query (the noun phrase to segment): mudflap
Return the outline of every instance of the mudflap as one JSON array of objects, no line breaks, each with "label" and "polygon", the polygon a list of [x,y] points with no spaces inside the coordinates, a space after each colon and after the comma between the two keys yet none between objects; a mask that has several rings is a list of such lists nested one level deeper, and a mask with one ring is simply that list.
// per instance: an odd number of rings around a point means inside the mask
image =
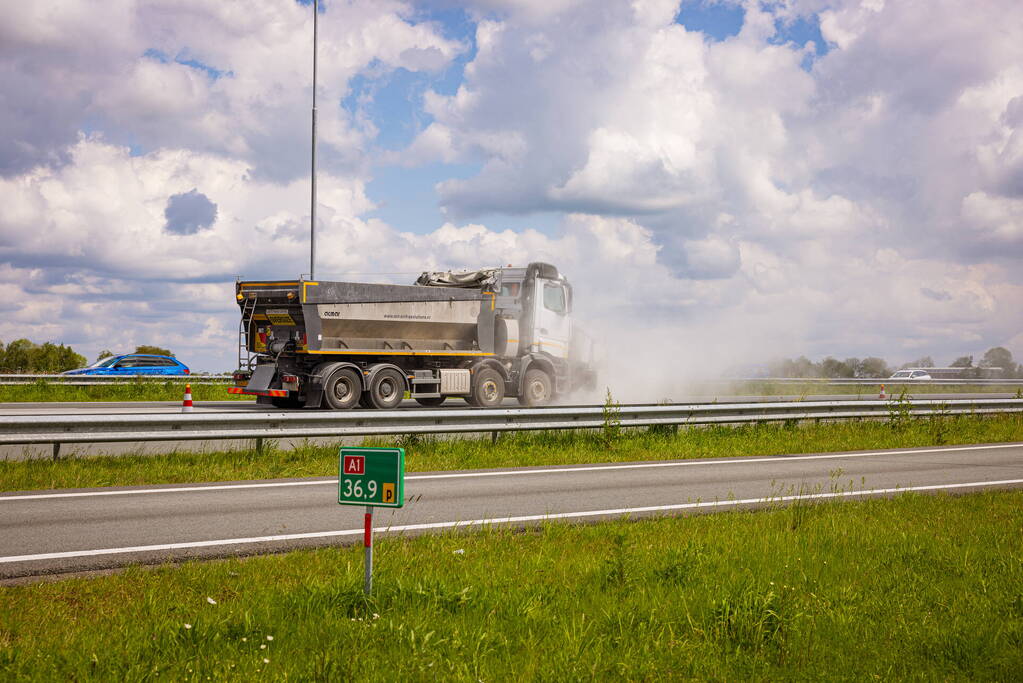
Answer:
[{"label": "mudflap", "polygon": [[307,386],[305,406],[311,408],[318,408],[322,406],[323,390],[322,386],[315,386],[311,384]]},{"label": "mudflap", "polygon": [[276,373],[276,366],[269,364],[264,364],[256,367],[246,387],[246,391],[268,391]]}]

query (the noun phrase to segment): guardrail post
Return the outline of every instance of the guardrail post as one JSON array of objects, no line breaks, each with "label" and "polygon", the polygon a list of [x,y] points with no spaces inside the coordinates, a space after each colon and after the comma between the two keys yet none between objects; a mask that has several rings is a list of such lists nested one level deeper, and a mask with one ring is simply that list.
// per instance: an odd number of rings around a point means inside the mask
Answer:
[{"label": "guardrail post", "polygon": [[496,444],[498,440],[499,432],[495,431],[491,431],[491,436],[492,444]]},{"label": "guardrail post", "polygon": [[263,441],[264,443],[263,437],[256,437],[255,441],[256,443],[256,449],[257,455],[263,455]]},{"label": "guardrail post", "polygon": [[52,459],[55,461],[59,460],[60,458],[61,443],[57,442],[52,444]]}]

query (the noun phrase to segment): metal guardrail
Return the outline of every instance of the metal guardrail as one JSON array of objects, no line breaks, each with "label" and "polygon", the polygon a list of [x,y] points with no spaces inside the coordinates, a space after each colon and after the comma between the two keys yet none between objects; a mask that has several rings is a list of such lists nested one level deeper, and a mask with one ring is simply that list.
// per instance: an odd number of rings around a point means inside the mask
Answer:
[{"label": "metal guardrail", "polygon": [[24,385],[38,382],[51,383],[66,386],[77,386],[130,384],[138,382],[149,383],[178,382],[196,384],[221,384],[233,382],[233,375],[205,375],[201,374],[181,375],[100,375],[0,374],[0,385]]},{"label": "metal guardrail", "polygon": [[[0,444],[53,444],[56,458],[61,443],[100,443],[111,442],[367,436],[378,435],[483,432],[601,428],[606,424],[602,406],[540,408],[366,411],[323,412],[317,411],[225,413],[82,415],[0,415]],[[791,420],[838,420],[885,417],[898,410],[913,416],[979,414],[1023,412],[1023,399],[972,399],[968,400],[874,401],[841,401],[726,404],[689,404],[620,406],[612,417],[623,427],[767,422]]]}]

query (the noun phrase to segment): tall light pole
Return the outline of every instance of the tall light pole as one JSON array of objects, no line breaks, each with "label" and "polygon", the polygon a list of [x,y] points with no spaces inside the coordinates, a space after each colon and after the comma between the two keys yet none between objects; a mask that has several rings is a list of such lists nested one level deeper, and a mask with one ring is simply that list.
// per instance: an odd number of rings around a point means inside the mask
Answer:
[{"label": "tall light pole", "polygon": [[311,158],[311,209],[310,232],[310,279],[315,281],[315,233],[317,196],[316,187],[316,160],[317,138],[316,134],[317,124],[316,92],[317,86],[317,44],[318,22],[318,0],[313,0],[314,17],[313,34],[313,69],[312,92],[312,135]]}]

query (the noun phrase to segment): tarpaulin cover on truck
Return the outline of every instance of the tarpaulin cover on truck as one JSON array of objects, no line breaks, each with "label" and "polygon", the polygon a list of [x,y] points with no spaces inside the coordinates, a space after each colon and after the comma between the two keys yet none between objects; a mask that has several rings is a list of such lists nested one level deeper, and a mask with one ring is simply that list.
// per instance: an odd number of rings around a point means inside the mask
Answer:
[{"label": "tarpaulin cover on truck", "polygon": [[422,286],[434,286],[478,288],[493,281],[498,269],[483,269],[481,270],[456,272],[452,271],[432,272],[424,272],[420,275],[415,284]]}]

